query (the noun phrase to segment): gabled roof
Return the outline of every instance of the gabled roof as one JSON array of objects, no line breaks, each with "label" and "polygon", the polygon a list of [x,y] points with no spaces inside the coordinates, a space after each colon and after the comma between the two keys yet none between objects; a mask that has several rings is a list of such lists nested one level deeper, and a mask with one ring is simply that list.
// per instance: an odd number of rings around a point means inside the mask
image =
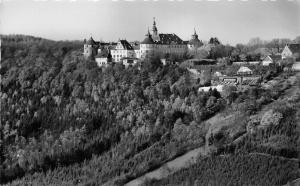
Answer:
[{"label": "gabled roof", "polygon": [[133,48],[127,40],[119,40],[119,41],[125,50],[133,50]]},{"label": "gabled roof", "polygon": [[246,72],[252,72],[252,70],[247,67],[243,66],[241,66],[237,72],[238,73],[243,72],[241,73]]},{"label": "gabled roof", "polygon": [[183,40],[177,36],[177,35],[173,33],[174,34],[159,34],[159,41],[154,41],[158,44],[183,44]]},{"label": "gabled roof", "polygon": [[270,55],[269,57],[274,61],[272,62],[276,62],[280,60],[281,60],[282,56],[280,55]]},{"label": "gabled roof", "polygon": [[300,53],[300,44],[288,44],[287,46],[290,50],[292,53]]}]

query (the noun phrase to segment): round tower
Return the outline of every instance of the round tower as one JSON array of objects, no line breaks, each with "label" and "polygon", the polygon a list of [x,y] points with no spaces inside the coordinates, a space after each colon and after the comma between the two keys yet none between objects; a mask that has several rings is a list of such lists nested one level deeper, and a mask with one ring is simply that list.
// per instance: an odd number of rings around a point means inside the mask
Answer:
[{"label": "round tower", "polygon": [[148,33],[144,36],[146,36],[144,40],[140,43],[140,50],[141,58],[149,57],[149,56],[153,55],[155,48],[155,43],[152,38],[151,34],[150,33],[148,28]]},{"label": "round tower", "polygon": [[97,56],[97,45],[95,41],[94,41],[92,37],[90,37],[90,38],[87,42],[85,39],[84,46],[84,57],[87,58],[94,58],[95,56],[96,54]]}]

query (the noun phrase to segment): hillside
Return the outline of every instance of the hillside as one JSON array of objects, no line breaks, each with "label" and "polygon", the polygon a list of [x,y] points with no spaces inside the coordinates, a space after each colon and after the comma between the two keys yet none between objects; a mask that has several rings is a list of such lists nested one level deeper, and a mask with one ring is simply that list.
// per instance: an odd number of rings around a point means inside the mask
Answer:
[{"label": "hillside", "polygon": [[[300,76],[292,72],[284,72],[282,67],[256,67],[255,72],[263,74],[263,81],[267,86],[246,86],[240,89],[227,89],[221,93],[216,90],[201,92],[197,91],[199,87],[209,82],[204,72],[197,81],[188,69],[173,64],[163,65],[157,57],[142,61],[142,64],[126,68],[121,64],[116,63],[105,68],[99,68],[95,61],[84,59],[82,53],[82,43],[75,41],[54,41],[26,36],[2,36],[1,87],[0,100],[1,98],[0,184],[21,185],[123,185],[165,165],[176,167],[163,178],[158,175],[159,180],[146,180],[145,185],[208,185],[282,185],[299,178],[300,142],[300,96],[299,92]],[[187,156],[201,148],[208,148],[208,156],[199,156],[193,165],[186,165],[184,161],[194,155]],[[230,65],[214,66],[225,71],[233,72],[237,68]]]}]

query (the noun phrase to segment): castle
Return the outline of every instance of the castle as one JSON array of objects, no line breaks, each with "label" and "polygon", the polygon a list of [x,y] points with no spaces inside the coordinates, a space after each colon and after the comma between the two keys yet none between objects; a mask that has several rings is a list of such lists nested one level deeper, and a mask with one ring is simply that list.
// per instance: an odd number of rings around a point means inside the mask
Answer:
[{"label": "castle", "polygon": [[162,56],[167,56],[172,54],[180,57],[184,55],[188,51],[195,50],[202,45],[203,45],[202,41],[198,39],[198,36],[195,30],[190,41],[184,41],[174,33],[170,34],[159,33],[157,28],[155,18],[153,19],[152,34],[150,33],[149,29],[144,39],[140,44],[130,43],[125,39],[121,40],[121,39],[115,44],[106,44],[94,41],[92,37],[87,41],[85,39],[84,46],[84,56],[87,58],[93,58],[97,63],[100,66],[106,65],[108,61],[118,62],[131,60],[143,59],[151,56],[156,53]]}]

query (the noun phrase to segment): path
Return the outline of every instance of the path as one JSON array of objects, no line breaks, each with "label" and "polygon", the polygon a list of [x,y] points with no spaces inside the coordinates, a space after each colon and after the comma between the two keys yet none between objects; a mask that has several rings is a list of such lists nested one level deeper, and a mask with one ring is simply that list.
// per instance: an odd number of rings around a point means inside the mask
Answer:
[{"label": "path", "polygon": [[183,168],[188,167],[192,164],[196,163],[196,160],[199,155],[207,155],[207,152],[205,146],[203,146],[196,149],[190,151],[183,155],[178,157],[175,159],[168,162],[164,164],[159,168],[150,172],[147,173],[142,176],[135,179],[124,185],[127,186],[138,186],[142,184],[146,179],[160,179],[164,178],[173,173]]}]

